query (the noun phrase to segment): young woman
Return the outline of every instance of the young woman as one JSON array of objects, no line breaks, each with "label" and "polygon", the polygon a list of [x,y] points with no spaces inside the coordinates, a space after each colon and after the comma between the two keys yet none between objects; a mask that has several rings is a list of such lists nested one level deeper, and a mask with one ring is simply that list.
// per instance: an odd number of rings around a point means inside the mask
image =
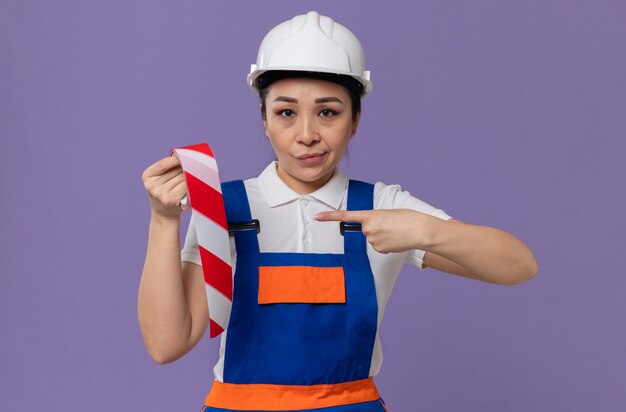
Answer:
[{"label": "young woman", "polygon": [[[205,401],[205,411],[252,410],[314,410],[340,412],[386,410],[371,378],[379,372],[383,357],[378,332],[387,299],[404,262],[488,282],[511,285],[525,281],[537,274],[537,264],[530,250],[514,236],[494,228],[462,223],[395,186],[349,180],[337,167],[359,125],[360,99],[372,90],[359,41],[348,29],[317,13],[310,12],[275,27],[262,41],[257,62],[247,79],[259,96],[263,126],[277,157],[257,178],[223,184],[229,223],[258,219],[261,231],[240,231],[231,236],[231,253],[235,269],[233,302],[228,327],[221,335],[220,359],[214,369],[215,381]],[[152,208],[147,255],[139,292],[138,310],[141,329],[150,355],[159,363],[172,362],[191,350],[208,327],[207,302],[193,216],[182,253],[179,249],[180,201],[188,191],[178,159],[170,155],[148,167],[142,175]],[[351,222],[347,230],[340,230],[339,222]]]}]

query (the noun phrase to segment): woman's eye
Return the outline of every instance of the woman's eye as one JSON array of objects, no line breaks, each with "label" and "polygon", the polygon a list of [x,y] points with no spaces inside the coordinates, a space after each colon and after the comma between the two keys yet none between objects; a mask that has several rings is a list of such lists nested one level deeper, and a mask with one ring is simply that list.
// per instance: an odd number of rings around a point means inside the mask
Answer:
[{"label": "woman's eye", "polygon": [[320,114],[321,117],[329,117],[334,115],[335,113],[336,115],[335,111],[334,111],[330,109],[325,109],[321,111]]},{"label": "woman's eye", "polygon": [[285,117],[291,117],[295,114],[294,113],[292,110],[288,109],[284,109],[280,111],[279,110],[279,115]]}]

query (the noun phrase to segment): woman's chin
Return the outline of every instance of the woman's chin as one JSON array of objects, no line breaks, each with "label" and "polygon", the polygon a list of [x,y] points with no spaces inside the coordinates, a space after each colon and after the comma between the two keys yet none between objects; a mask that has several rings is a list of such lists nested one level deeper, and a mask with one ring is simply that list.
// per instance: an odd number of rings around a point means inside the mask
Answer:
[{"label": "woman's chin", "polygon": [[299,180],[309,183],[313,183],[318,182],[321,180],[328,180],[329,175],[332,175],[333,169],[328,170],[327,168],[317,167],[312,167],[308,168],[304,168],[300,170],[295,177]]},{"label": "woman's chin", "polygon": [[301,192],[305,191],[309,193],[318,189],[328,182],[328,181],[332,175],[332,171],[310,170],[305,170],[289,173],[289,179],[291,184],[288,183],[294,190],[297,185],[298,189],[295,191]]}]

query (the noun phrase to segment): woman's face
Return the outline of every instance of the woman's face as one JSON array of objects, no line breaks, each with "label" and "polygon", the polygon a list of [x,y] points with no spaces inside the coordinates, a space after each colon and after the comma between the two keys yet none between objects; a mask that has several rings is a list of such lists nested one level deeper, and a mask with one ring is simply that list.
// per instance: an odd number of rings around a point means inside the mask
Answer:
[{"label": "woman's face", "polygon": [[266,113],[263,121],[265,132],[273,148],[278,160],[278,175],[290,188],[300,194],[308,194],[320,188],[332,177],[333,171],[344,155],[350,139],[356,132],[359,117],[353,119],[351,101],[347,89],[338,84],[318,79],[298,78],[278,80],[270,85],[265,101]]}]

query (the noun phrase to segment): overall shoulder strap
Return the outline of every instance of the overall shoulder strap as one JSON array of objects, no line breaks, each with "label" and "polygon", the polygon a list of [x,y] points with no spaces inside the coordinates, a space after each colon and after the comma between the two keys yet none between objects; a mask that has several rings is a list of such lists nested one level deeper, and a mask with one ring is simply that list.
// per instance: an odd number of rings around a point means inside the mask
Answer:
[{"label": "overall shoulder strap", "polygon": [[[227,221],[229,225],[234,224],[251,222],[252,220],[248,198],[243,180],[236,180],[232,181],[221,183],[222,191],[226,213]],[[254,252],[259,252],[258,242],[255,230],[236,231],[234,235],[237,249],[237,253]]]},{"label": "overall shoulder strap", "polygon": [[[347,204],[347,210],[351,211],[360,210],[372,210],[373,208],[374,185],[364,182],[356,180],[349,180]],[[344,234],[344,249],[345,253],[366,253],[366,239],[362,232],[352,232],[346,231]]]}]

